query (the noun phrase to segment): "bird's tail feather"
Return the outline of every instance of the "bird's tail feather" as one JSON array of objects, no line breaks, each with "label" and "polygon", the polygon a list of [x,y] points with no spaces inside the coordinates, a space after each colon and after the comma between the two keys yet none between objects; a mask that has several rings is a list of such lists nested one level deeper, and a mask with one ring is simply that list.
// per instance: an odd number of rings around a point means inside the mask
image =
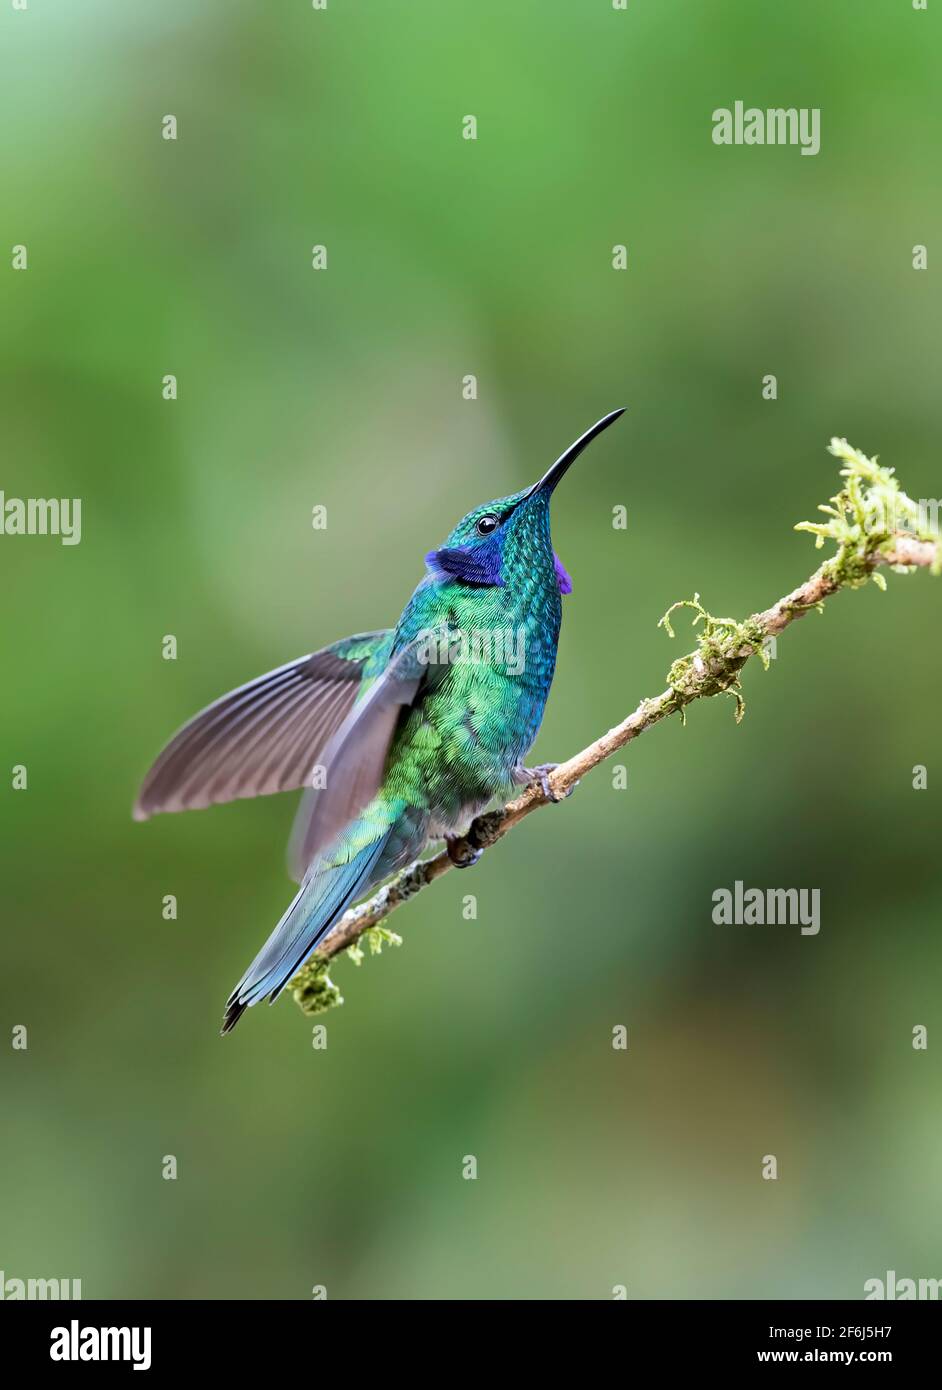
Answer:
[{"label": "bird's tail feather", "polygon": [[379,836],[349,858],[346,862],[314,865],[292,902],[228,1000],[222,1030],[223,1035],[230,1031],[246,1009],[266,996],[273,1001],[354,899],[368,888],[372,871],[389,837],[390,830],[387,826]]}]

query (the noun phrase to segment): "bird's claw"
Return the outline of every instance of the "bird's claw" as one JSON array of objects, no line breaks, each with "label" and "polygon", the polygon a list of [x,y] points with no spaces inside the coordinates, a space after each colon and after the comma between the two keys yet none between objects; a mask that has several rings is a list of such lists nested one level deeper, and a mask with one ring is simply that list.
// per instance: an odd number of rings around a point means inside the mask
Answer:
[{"label": "bird's claw", "polygon": [[575,783],[561,792],[555,791],[549,780],[549,774],[558,768],[559,763],[546,763],[531,769],[525,769],[528,780],[532,783],[538,783],[547,801],[558,803],[569,797],[574,789]]},{"label": "bird's claw", "polygon": [[471,867],[477,863],[484,852],[482,848],[477,848],[471,844],[466,836],[446,836],[446,850],[449,858],[455,868],[466,868]]}]

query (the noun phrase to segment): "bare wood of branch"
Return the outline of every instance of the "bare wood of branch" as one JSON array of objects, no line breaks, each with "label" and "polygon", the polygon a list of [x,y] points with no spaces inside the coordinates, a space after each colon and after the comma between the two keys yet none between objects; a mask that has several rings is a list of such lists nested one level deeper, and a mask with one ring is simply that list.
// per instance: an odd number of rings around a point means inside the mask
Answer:
[{"label": "bare wood of branch", "polygon": [[[832,561],[825,562],[809,579],[770,607],[741,623],[711,618],[696,601],[693,605],[707,623],[698,650],[674,663],[669,674],[670,685],[657,696],[643,700],[629,716],[551,772],[547,781],[556,797],[564,795],[601,762],[670,715],[680,713],[693,701],[720,693],[738,694],[739,674],[746,662],[761,651],[765,642],[846,586],[854,586],[880,566],[938,569],[940,558],[938,544],[900,531],[858,560],[855,581],[847,581]],[[292,983],[295,998],[305,1012],[317,1012],[340,999],[324,973],[326,962],[356,944],[364,932],[384,922],[393,911],[455,866],[452,855],[489,848],[532,812],[552,803],[536,783],[502,809],[478,816],[462,839],[452,842],[451,853],[445,849],[404,869],[365,902],[347,912]],[[323,998],[325,984],[335,997]]]}]

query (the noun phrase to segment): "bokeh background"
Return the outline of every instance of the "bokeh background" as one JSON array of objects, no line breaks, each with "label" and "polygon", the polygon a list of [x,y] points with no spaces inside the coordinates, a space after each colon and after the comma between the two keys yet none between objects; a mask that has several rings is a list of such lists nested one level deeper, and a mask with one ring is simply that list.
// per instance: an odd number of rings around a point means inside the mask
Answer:
[{"label": "bokeh background", "polygon": [[[550,0],[329,0],[328,9],[258,0],[31,0],[27,12],[0,9],[3,176],[0,292],[2,471],[7,496],[81,496],[83,542],[2,538],[2,1031],[28,1025],[29,1051],[0,1046],[0,1265],[8,1276],[81,1277],[85,1296],[307,1298],[322,1283],[331,1298],[609,1298],[618,1283],[633,1297],[858,1297],[871,1276],[941,1277],[939,638],[942,589],[924,574],[841,597],[785,634],[770,672],[746,672],[747,718],[737,729],[730,700],[707,701],[631,747],[626,791],[600,768],[564,807],[534,816],[468,875],[451,874],[394,918],[403,946],[333,972],[347,1003],[327,1016],[326,1052],[290,999],[251,1012],[228,1040],[217,1035],[223,1001],[293,891],[282,866],[294,795],[133,825],[129,810],[141,774],[177,724],[231,685],[344,634],[393,622],[421,572],[421,557],[471,505],[526,484],[602,412],[625,403],[630,413],[582,459],[556,496],[553,536],[576,585],[566,602],[557,679],[534,758],[562,760],[663,686],[667,665],[691,643],[683,616],[674,644],[655,625],[667,605],[698,590],[712,611],[746,616],[803,580],[820,558],[793,526],[836,489],[831,434],[881,455],[915,497],[939,496],[939,6],[921,14],[905,0],[794,0],[788,6]],[[821,888],[823,930],[713,925],[711,893],[736,881]],[[711,111],[735,103],[820,107],[822,149],[714,147]],[[12,791],[9,768],[28,765],[29,791]],[[28,245],[29,271],[9,269],[16,243]],[[312,245],[328,246],[328,270],[311,270]],[[914,244],[929,245],[929,270],[912,269]],[[779,399],[761,399],[763,374],[778,376]],[[762,1182],[761,1156],[772,1153],[781,1176]],[[611,269],[614,244],[628,245],[628,270]],[[612,1051],[615,1025],[628,1026],[629,1051]],[[478,117],[477,142],[460,138],[464,115]],[[178,117],[177,142],[160,138],[165,114]],[[311,530],[313,505],[328,507],[328,529]],[[177,661],[160,658],[165,633],[179,640]],[[160,915],[166,893],[178,895],[178,921]]]}]

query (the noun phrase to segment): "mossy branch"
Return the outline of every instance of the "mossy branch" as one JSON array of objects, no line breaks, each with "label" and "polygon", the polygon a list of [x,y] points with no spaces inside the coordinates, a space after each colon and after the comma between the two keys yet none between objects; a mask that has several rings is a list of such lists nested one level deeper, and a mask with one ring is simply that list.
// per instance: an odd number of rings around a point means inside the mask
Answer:
[{"label": "mossy branch", "polygon": [[[673,663],[667,675],[667,687],[660,694],[643,700],[627,718],[555,769],[547,778],[553,795],[565,795],[594,767],[674,713],[685,719],[686,706],[700,699],[724,693],[735,699],[737,723],[745,712],[739,673],[754,655],[768,668],[770,639],[844,588],[856,588],[872,580],[885,589],[884,567],[906,574],[923,567],[936,576],[942,571],[942,546],[924,507],[904,494],[892,472],[835,437],[828,448],[840,461],[844,487],[820,509],[829,519],[820,523],[802,522],[794,529],[812,532],[819,547],[832,539],[838,548],[806,581],[768,608],[743,620],[713,617],[701,604],[699,596],[674,604],[659,622],[672,638],[671,614],[683,606],[694,610],[694,625],[702,624],[696,649]],[[329,963],[344,950],[359,964],[364,954],[357,944],[366,933],[372,954],[401,939],[380,925],[395,910],[453,867],[454,860],[494,845],[526,816],[551,802],[540,785],[534,784],[503,808],[478,816],[462,840],[400,872],[368,900],[347,912],[289,986],[303,1011],[311,1016],[344,1001],[328,975]]]}]

